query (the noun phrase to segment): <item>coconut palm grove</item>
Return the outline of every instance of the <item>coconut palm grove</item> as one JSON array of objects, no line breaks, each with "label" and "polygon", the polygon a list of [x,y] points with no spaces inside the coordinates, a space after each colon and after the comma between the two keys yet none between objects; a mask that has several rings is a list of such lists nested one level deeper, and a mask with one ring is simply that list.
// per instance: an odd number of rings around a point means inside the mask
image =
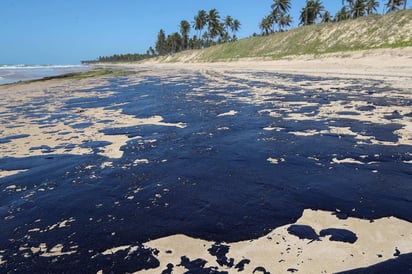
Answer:
[{"label": "coconut palm grove", "polygon": [[[159,30],[155,45],[150,47],[145,54],[116,54],[112,56],[100,56],[98,59],[90,61],[83,61],[83,63],[106,62],[121,62],[140,61],[151,57],[169,55],[185,50],[206,48],[215,45],[238,40],[236,34],[241,27],[241,22],[230,15],[222,16],[220,12],[216,9],[212,9],[208,11],[199,10],[190,22],[184,19],[180,21],[179,29],[169,35],[162,29]],[[264,16],[259,24],[260,34],[253,33],[252,36],[263,35],[268,35],[278,32],[284,32],[291,28],[292,25],[295,21],[300,26],[310,25],[319,23],[336,22],[367,16],[378,14],[382,11],[384,13],[392,12],[406,8],[407,0],[342,0],[342,8],[334,15],[324,8],[322,0],[307,0],[304,7],[301,8],[299,18],[295,19],[291,17],[290,12],[293,6],[291,0],[273,0],[268,14]]]}]

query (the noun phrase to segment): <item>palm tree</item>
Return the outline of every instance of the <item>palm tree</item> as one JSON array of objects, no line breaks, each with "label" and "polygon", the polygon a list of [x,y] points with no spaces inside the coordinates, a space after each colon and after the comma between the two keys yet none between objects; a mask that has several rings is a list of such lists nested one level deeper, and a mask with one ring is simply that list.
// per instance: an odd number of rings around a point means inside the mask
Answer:
[{"label": "palm tree", "polygon": [[234,20],[234,19],[229,15],[225,17],[224,21],[223,25],[224,23],[224,31],[225,29],[224,40],[225,42],[229,40],[229,29],[232,29],[233,24]]},{"label": "palm tree", "polygon": [[379,2],[375,0],[367,0],[366,5],[366,11],[368,15],[373,14],[376,12],[377,12],[377,8],[379,7]]},{"label": "palm tree", "polygon": [[194,22],[193,26],[195,30],[199,31],[198,38],[202,37],[202,31],[205,26],[206,26],[207,22],[207,14],[205,10],[199,10],[197,15],[194,18]]},{"label": "palm tree", "polygon": [[352,13],[352,18],[356,18],[361,17],[365,15],[365,11],[367,10],[366,4],[366,0],[356,0],[353,6]]},{"label": "palm tree", "polygon": [[171,35],[168,35],[167,39],[168,53],[171,54],[178,52],[181,47],[182,38],[178,32],[176,32]]},{"label": "palm tree", "polygon": [[190,30],[190,25],[188,21],[184,20],[183,19],[180,23],[180,31],[182,39],[182,49],[187,49],[188,47],[189,34]]},{"label": "palm tree", "polygon": [[224,40],[226,41],[230,39],[229,33],[229,29],[232,33],[232,40],[236,40],[236,32],[240,29],[240,25],[241,25],[240,21],[236,19],[234,19],[230,16],[226,16],[224,22],[224,27],[225,31],[224,36],[225,34]]},{"label": "palm tree", "polygon": [[330,15],[329,11],[325,11],[321,17],[322,18],[322,22],[324,23],[332,21],[331,19],[331,15]]},{"label": "palm tree", "polygon": [[344,5],[341,9],[341,10],[338,11],[335,16],[335,21],[341,21],[346,20],[350,18],[350,14],[345,6]]},{"label": "palm tree", "polygon": [[278,21],[279,26],[279,30],[282,31],[284,27],[288,27],[290,26],[292,22],[292,18],[289,14],[285,15],[282,14],[279,19],[279,23]]},{"label": "palm tree", "polygon": [[319,16],[321,16],[321,12],[325,9],[324,8],[320,0],[307,0],[306,6],[301,10],[300,20],[300,24],[302,25],[306,25],[315,24],[318,17]]},{"label": "palm tree", "polygon": [[210,42],[209,33],[208,32],[204,32],[202,35],[201,40],[202,38],[202,45],[203,47],[207,47],[210,46],[211,43]]},{"label": "palm tree", "polygon": [[346,1],[347,3],[348,1],[348,6],[350,9],[351,11],[353,9],[354,3],[355,0],[342,0],[342,5],[344,5]]},{"label": "palm tree", "polygon": [[[285,26],[285,20],[286,18],[291,19],[291,16],[287,17],[286,15],[291,7],[291,1],[289,0],[273,0],[273,4],[271,6],[272,12],[271,14],[273,18],[273,22],[278,24],[279,26],[279,31],[282,31],[282,27]],[[289,26],[290,24],[292,22],[289,22]]]},{"label": "palm tree", "polygon": [[348,15],[349,13],[349,19],[354,13],[355,1],[357,0],[342,0],[342,5],[345,5],[345,2],[348,2],[347,9]]},{"label": "palm tree", "polygon": [[313,0],[315,1],[310,1],[312,2],[312,6],[311,6],[314,19],[316,22],[316,20],[318,16],[321,17],[321,13],[324,9],[324,7],[321,1],[319,0]]},{"label": "palm tree", "polygon": [[262,31],[262,35],[268,35],[273,32],[273,17],[271,15],[267,15],[269,16],[264,17],[259,25],[259,27]]},{"label": "palm tree", "polygon": [[207,19],[208,30],[209,36],[212,40],[219,35],[221,35],[223,30],[222,27],[222,25],[219,20],[220,20],[220,16],[218,11],[215,9],[213,9],[209,11]]},{"label": "palm tree", "polygon": [[150,46],[148,50],[150,56],[155,56],[156,54],[155,50],[151,47],[153,46]]},{"label": "palm tree", "polygon": [[239,20],[235,19],[233,20],[235,21],[233,21],[231,29],[233,34],[232,39],[232,40],[236,40],[237,39],[236,36],[236,32],[238,32],[240,28],[241,24]]},{"label": "palm tree", "polygon": [[224,21],[224,25],[228,33],[230,27],[231,29],[233,24],[234,19],[229,15],[227,16],[226,16]]},{"label": "palm tree", "polygon": [[273,0],[273,4],[271,6],[272,10],[272,14],[276,15],[289,13],[288,12],[291,7],[291,1],[289,0]]},{"label": "palm tree", "polygon": [[399,10],[401,6],[407,7],[406,6],[406,1],[404,0],[388,0],[387,4],[385,5],[387,8],[387,13],[394,11],[395,11]]},{"label": "palm tree", "polygon": [[166,40],[165,33],[163,29],[161,29],[158,34],[156,43],[155,48],[157,52],[159,55],[163,55],[166,54]]},{"label": "palm tree", "polygon": [[395,11],[397,10],[396,3],[398,1],[394,0],[389,0],[385,5],[387,9],[387,13],[392,12],[390,11]]}]

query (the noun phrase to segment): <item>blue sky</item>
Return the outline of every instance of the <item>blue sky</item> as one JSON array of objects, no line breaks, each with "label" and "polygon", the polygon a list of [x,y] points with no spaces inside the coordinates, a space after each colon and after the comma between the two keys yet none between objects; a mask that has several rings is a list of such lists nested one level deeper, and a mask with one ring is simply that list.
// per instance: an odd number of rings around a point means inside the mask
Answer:
[{"label": "blue sky", "polygon": [[[262,18],[269,13],[272,0],[178,0],[174,1],[166,0],[50,0],[0,0],[0,64],[76,64],[83,60],[120,53],[145,53],[149,47],[154,45],[157,33],[162,27],[168,34],[179,30],[179,22],[184,19],[191,22],[199,9],[209,10],[215,7],[222,16],[230,15],[240,21],[242,25],[238,37],[242,38],[260,32],[258,25]],[[306,0],[292,0],[292,7],[291,14],[294,20],[294,26],[298,23],[300,9],[304,6]],[[341,6],[341,0],[323,0],[324,7],[334,15]]]}]

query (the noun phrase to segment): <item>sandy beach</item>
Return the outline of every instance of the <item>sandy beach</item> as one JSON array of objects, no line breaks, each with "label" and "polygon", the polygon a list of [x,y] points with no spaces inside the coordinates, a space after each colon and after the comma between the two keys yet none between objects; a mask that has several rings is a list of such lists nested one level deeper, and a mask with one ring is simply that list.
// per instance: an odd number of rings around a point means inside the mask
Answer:
[{"label": "sandy beach", "polygon": [[279,273],[335,273],[395,262],[397,273],[407,273],[412,267],[408,261],[412,253],[411,177],[412,161],[412,48],[374,50],[314,56],[300,56],[277,60],[245,60],[217,63],[158,63],[154,61],[137,64],[101,65],[136,70],[135,74],[114,78],[110,76],[72,81],[60,80],[0,86],[0,160],[1,226],[5,232],[0,241],[0,269],[36,270],[74,268],[74,262],[88,271],[98,273],[122,272],[149,273]]},{"label": "sandy beach", "polygon": [[405,48],[368,50],[339,53],[334,53],[318,55],[307,55],[283,58],[278,60],[262,59],[242,59],[238,61],[228,62],[200,63],[191,63],[190,61],[177,63],[159,63],[152,61],[143,64],[154,65],[167,68],[180,67],[191,69],[208,68],[216,70],[244,69],[249,70],[260,70],[322,76],[333,76],[345,78],[349,78],[353,77],[360,78],[375,79],[385,77],[384,79],[390,79],[399,84],[403,82],[403,77],[409,77],[412,73],[411,69],[412,47]]}]

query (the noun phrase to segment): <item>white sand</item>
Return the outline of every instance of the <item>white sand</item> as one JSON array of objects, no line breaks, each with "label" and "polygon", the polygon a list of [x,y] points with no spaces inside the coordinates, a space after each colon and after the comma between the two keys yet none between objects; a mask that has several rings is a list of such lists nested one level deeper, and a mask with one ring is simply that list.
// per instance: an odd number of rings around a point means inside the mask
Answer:
[{"label": "white sand", "polygon": [[175,63],[159,64],[155,62],[147,62],[142,65],[146,66],[154,66],[164,68],[180,68],[209,70],[209,69],[222,71],[227,70],[254,70],[278,72],[285,72],[295,74],[303,74],[321,76],[330,76],[344,78],[379,79],[384,79],[388,81],[393,81],[399,87],[410,88],[410,82],[406,81],[412,79],[412,46],[407,48],[389,49],[381,49],[319,55],[309,55],[290,57],[277,60],[258,60],[254,59],[229,62],[203,63]]},{"label": "white sand", "polygon": [[340,160],[335,157],[335,158],[332,159],[332,163],[339,164],[345,163],[352,164],[358,164],[362,165],[366,163],[350,158],[340,159]]},{"label": "white sand", "polygon": [[0,178],[9,176],[17,174],[21,172],[27,171],[27,169],[20,169],[18,170],[13,170],[9,171],[5,170],[0,170]]},{"label": "white sand", "polygon": [[271,164],[276,164],[274,165],[281,163],[279,162],[284,162],[285,160],[284,158],[280,158],[280,159],[270,157],[266,160]]},{"label": "white sand", "polygon": [[[69,251],[63,252],[64,247],[62,244],[58,244],[50,248],[48,248],[46,243],[41,243],[39,247],[34,247],[30,248],[31,252],[35,254],[39,253],[41,257],[59,257],[65,255],[69,255],[74,254],[78,251],[74,249]],[[22,251],[26,250],[24,248],[20,250]]]},{"label": "white sand", "polygon": [[223,113],[220,114],[216,116],[218,117],[229,116],[233,116],[237,114],[238,112],[239,111],[231,110],[230,111]]},{"label": "white sand", "polygon": [[[226,255],[227,259],[234,258],[234,266],[243,259],[249,259],[250,263],[245,265],[244,273],[252,273],[256,267],[263,267],[271,273],[288,273],[287,270],[291,268],[297,269],[303,273],[331,273],[368,266],[394,258],[396,248],[402,254],[412,252],[412,224],[396,218],[384,218],[372,221],[353,218],[340,220],[330,212],[323,211],[305,210],[301,218],[295,224],[307,225],[313,228],[317,234],[323,229],[334,228],[349,230],[356,234],[357,240],[354,244],[338,241],[329,240],[330,236],[320,237],[320,241],[314,241],[307,239],[301,239],[288,233],[287,228],[291,225],[286,225],[275,229],[261,238],[231,243],[221,243],[230,247],[229,251]],[[214,243],[181,235],[176,235],[147,242],[145,246],[155,248],[160,251],[156,257],[160,260],[161,264],[159,268],[151,270],[145,270],[144,273],[158,273],[167,268],[168,263],[173,263],[175,273],[183,273],[185,269],[181,266],[175,267],[181,263],[181,257],[185,256],[192,260],[201,258],[208,262],[206,267],[215,267],[219,270],[231,273],[236,273],[237,269],[220,266],[208,250]]]}]

